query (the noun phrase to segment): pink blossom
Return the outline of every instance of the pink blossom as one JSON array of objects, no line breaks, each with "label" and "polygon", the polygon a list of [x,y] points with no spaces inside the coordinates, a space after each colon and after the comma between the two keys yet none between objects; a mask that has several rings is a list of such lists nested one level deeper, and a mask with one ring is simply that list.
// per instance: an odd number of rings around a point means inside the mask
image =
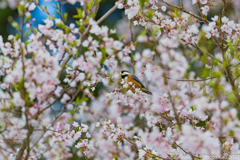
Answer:
[{"label": "pink blossom", "polygon": [[203,4],[207,4],[209,2],[206,0],[200,0],[200,3]]},{"label": "pink blossom", "polygon": [[208,13],[210,8],[208,7],[210,6],[203,6],[205,7],[201,7],[202,12],[204,15],[208,15],[206,14]]},{"label": "pink blossom", "polygon": [[212,18],[210,18],[214,21],[217,21],[218,20],[218,16],[216,15]]},{"label": "pink blossom", "polygon": [[70,100],[70,96],[69,95],[65,93],[64,95],[63,93],[63,96],[61,100],[61,103],[66,104],[67,101]]},{"label": "pink blossom", "polygon": [[161,8],[163,12],[164,11],[165,13],[166,9],[166,6],[162,6]]},{"label": "pink blossom", "polygon": [[72,126],[73,124],[73,127],[79,127],[79,124],[77,122],[73,122]]},{"label": "pink blossom", "polygon": [[229,19],[225,16],[221,18],[222,22],[223,23],[227,23]]},{"label": "pink blossom", "polygon": [[31,11],[35,9],[36,7],[35,3],[31,3],[28,8],[28,11]]},{"label": "pink blossom", "polygon": [[136,17],[136,15],[138,12],[140,8],[138,5],[137,5],[130,7],[130,8],[125,10],[125,14],[128,15],[128,19],[132,19],[135,15]]},{"label": "pink blossom", "polygon": [[[118,9],[123,9],[124,5],[122,3],[118,3]],[[117,3],[117,2],[116,1],[116,3]]]}]

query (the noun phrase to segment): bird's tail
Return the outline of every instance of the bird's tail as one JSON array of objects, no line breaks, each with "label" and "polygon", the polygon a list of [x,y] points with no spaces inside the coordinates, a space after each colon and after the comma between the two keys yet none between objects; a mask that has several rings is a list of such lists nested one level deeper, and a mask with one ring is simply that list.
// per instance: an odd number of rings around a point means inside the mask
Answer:
[{"label": "bird's tail", "polygon": [[152,93],[144,88],[143,87],[142,92],[143,92],[147,94],[153,95],[152,94]]}]

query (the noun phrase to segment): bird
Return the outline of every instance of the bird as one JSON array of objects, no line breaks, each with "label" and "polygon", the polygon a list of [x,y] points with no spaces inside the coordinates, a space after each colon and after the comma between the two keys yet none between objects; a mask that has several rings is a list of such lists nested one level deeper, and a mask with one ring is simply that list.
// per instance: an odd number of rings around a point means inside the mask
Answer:
[{"label": "bird", "polygon": [[[129,73],[128,71],[124,70],[123,69],[120,73],[120,75],[125,82],[129,84],[129,82],[132,82],[131,86],[134,86],[136,88],[138,88],[143,92],[147,94],[153,95],[152,94],[152,93],[145,88],[145,87],[137,77],[137,76],[134,75]],[[135,90],[132,91],[135,92]],[[129,87],[131,88],[133,87]]]}]

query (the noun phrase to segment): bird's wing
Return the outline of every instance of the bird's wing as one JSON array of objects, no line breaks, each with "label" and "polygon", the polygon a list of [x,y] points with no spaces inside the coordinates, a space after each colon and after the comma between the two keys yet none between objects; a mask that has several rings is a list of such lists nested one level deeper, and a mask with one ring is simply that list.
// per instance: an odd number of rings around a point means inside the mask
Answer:
[{"label": "bird's wing", "polygon": [[135,75],[131,75],[133,79],[139,83],[139,85],[140,83],[142,87],[145,88],[145,87],[141,82]]}]

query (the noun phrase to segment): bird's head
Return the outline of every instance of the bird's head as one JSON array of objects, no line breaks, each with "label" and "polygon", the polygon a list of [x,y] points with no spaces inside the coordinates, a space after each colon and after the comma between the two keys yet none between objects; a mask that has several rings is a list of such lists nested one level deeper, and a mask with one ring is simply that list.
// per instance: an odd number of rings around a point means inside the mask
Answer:
[{"label": "bird's head", "polygon": [[120,74],[123,80],[124,79],[130,74],[128,71],[124,70],[123,69],[120,73]]}]

